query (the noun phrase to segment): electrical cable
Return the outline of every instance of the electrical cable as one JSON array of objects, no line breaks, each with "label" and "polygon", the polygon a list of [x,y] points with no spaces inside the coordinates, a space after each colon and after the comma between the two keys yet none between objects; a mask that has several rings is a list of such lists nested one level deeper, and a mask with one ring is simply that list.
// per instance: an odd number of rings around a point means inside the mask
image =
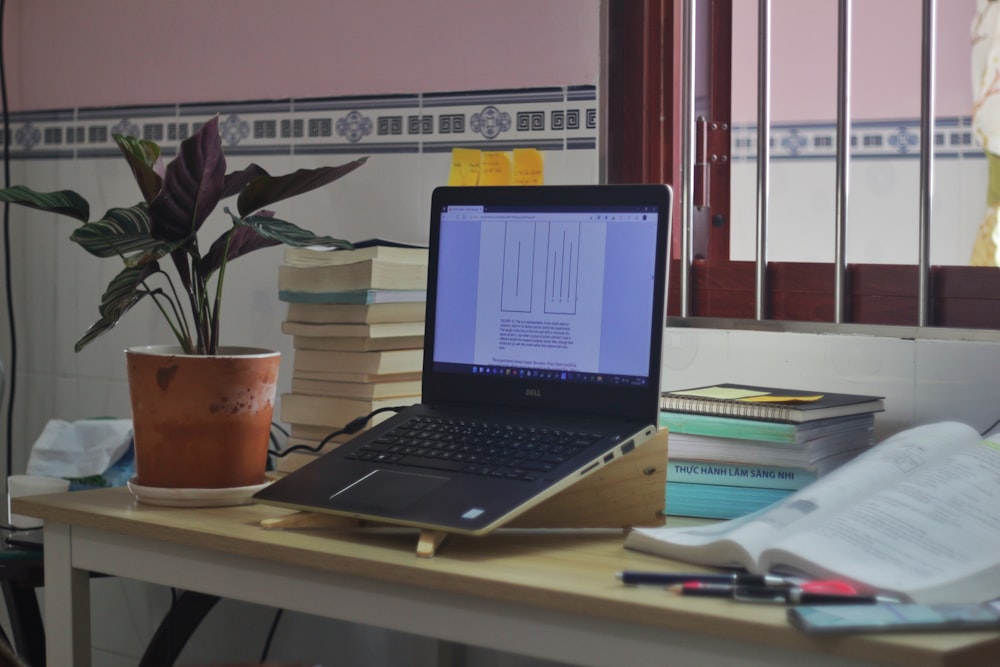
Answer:
[{"label": "electrical cable", "polygon": [[286,429],[276,422],[272,422],[271,426],[272,432],[273,437],[273,429],[278,431],[287,438],[290,434]]},{"label": "electrical cable", "polygon": [[984,437],[990,434],[1000,423],[1000,418],[996,419],[991,425],[981,432],[980,435]]},{"label": "electrical cable", "polygon": [[[5,478],[12,473],[13,459],[13,411],[15,400],[17,360],[17,344],[11,280],[11,268],[9,203],[4,203],[3,212],[3,244],[6,305],[9,330],[10,359],[9,370],[10,378],[8,383],[9,389],[6,395],[5,463]],[[5,188],[10,185],[10,127],[6,77],[6,69],[4,57],[4,22],[6,5],[5,0],[0,0],[0,102],[3,130],[3,175]]]},{"label": "electrical cable", "polygon": [[271,623],[270,628],[265,641],[259,661],[261,664],[266,663],[270,650],[273,638],[284,610],[279,608],[277,609],[274,617]]},{"label": "electrical cable", "polygon": [[306,451],[317,453],[335,437],[345,434],[353,434],[359,431],[375,416],[381,413],[388,412],[399,412],[408,406],[390,406],[377,409],[366,415],[357,417],[351,421],[341,429],[330,433],[325,437],[315,446],[305,445],[295,445],[280,451],[269,451],[269,454],[281,458],[294,451]]}]

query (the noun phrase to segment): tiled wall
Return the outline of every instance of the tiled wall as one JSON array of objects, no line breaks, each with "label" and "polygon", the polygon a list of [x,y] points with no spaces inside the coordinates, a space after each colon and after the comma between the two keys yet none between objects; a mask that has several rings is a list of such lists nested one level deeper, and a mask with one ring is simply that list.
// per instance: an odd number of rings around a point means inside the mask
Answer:
[{"label": "tiled wall", "polygon": [[14,113],[12,117],[11,157],[15,159],[63,159],[118,156],[111,134],[128,134],[159,142],[167,155],[207,117],[219,113],[223,139],[230,155],[321,154],[401,154],[449,152],[455,146],[500,150],[526,146],[548,151],[595,150],[597,138],[596,90],[592,85],[521,90],[436,93],[367,97],[326,98],[216,104],[62,110]]},{"label": "tiled wall", "polygon": [[[548,88],[145,107],[58,110],[14,114],[11,120],[12,181],[44,190],[74,188],[90,200],[92,220],[109,207],[137,202],[139,193],[110,135],[119,131],[158,141],[169,158],[180,141],[213,114],[219,113],[230,171],[255,161],[273,174],[369,157],[368,163],[342,180],[307,195],[274,205],[279,216],[315,231],[355,240],[377,236],[425,243],[431,190],[447,182],[453,146],[498,150],[531,147],[542,151],[547,183],[593,183],[598,179],[597,98],[593,85]],[[72,345],[96,318],[99,297],[120,266],[94,259],[68,240],[75,222],[15,207],[12,211],[12,269],[18,339],[18,396],[15,423],[14,471],[23,472],[30,446],[48,420],[129,414],[123,348],[134,345],[173,342],[154,307],[143,302],[125,316],[116,328],[75,354]],[[284,353],[279,392],[288,391],[292,339],[279,331],[286,307],[277,298],[277,270],[283,251],[277,246],[241,258],[228,267],[222,329],[224,342],[274,348]],[[95,624],[95,663],[111,667],[134,665],[168,599],[167,591],[114,579],[102,585],[109,590]],[[395,664],[393,657],[373,658],[375,648],[387,655],[411,654],[410,645],[417,640],[370,629],[317,626],[314,618],[287,619],[271,654],[276,659],[327,660],[331,655],[355,656],[360,663]],[[182,660],[193,662],[256,660],[259,646],[231,638],[247,636],[247,628],[224,628],[218,633],[206,626],[198,636],[203,639]],[[265,635],[272,612],[250,605],[239,606],[241,617],[254,618],[253,634]],[[221,209],[205,224],[211,241],[227,223]],[[225,624],[239,614],[216,610],[205,624]],[[309,642],[285,642],[280,637],[298,637],[306,631]],[[230,638],[209,643],[210,636]]]},{"label": "tiled wall", "polygon": [[[851,126],[851,159],[890,159],[904,156],[917,157],[920,149],[920,128],[918,119],[887,120],[854,122]],[[837,139],[836,125],[832,122],[812,123],[779,123],[771,126],[771,155],[773,160],[804,159],[834,159]],[[934,151],[937,159],[980,156],[982,151],[975,143],[970,119],[958,117],[937,117],[934,124]],[[756,152],[756,125],[736,125],[733,134],[733,158],[739,160],[754,159]]]},{"label": "tiled wall", "polygon": [[[852,263],[918,263],[917,237],[920,199],[920,124],[917,118],[852,122],[848,179],[847,260]],[[833,261],[834,227],[836,220],[835,164],[837,133],[834,121],[774,124],[771,128],[768,233],[768,258],[777,261]],[[980,148],[975,144],[969,117],[935,118],[933,149],[934,153],[930,243],[932,264],[967,265],[976,233],[984,212],[986,193],[986,161]],[[757,194],[757,125],[734,126],[732,134],[732,258],[748,261],[754,259]]]},{"label": "tiled wall", "polygon": [[[431,189],[447,181],[451,148],[458,146],[500,150],[529,146],[543,151],[547,183],[595,183],[599,169],[596,89],[592,85],[495,91],[432,92],[423,94],[29,112],[14,114],[10,128],[14,181],[42,189],[75,188],[93,200],[93,217],[111,205],[134,202],[139,196],[110,136],[123,131],[162,142],[166,156],[209,115],[220,114],[231,169],[254,160],[275,173],[371,156],[365,167],[318,192],[276,206],[281,216],[316,231],[355,240],[376,236],[423,243]],[[71,221],[18,225],[15,216],[13,274],[20,341],[31,341],[19,351],[19,376],[38,400],[19,402],[14,430],[24,450],[15,453],[15,468],[23,466],[28,445],[48,419],[127,413],[121,349],[134,344],[171,341],[152,309],[130,313],[117,328],[77,355],[72,344],[95,318],[98,298],[117,267],[92,261],[65,239],[73,229]],[[913,261],[919,192],[917,119],[853,123],[848,261]],[[829,262],[833,246],[835,125],[828,123],[781,124],[772,128],[769,257]],[[985,190],[985,162],[972,140],[967,117],[937,119],[932,262],[964,264],[979,222]],[[291,353],[288,341],[279,328],[284,309],[273,294],[280,249],[274,248],[243,258],[231,268],[223,327],[224,338],[235,343],[264,345]],[[733,129],[733,254],[738,259],[753,258],[756,128],[746,124]]]},{"label": "tiled wall", "polygon": [[[533,147],[543,151],[546,183],[596,183],[599,171],[596,89],[590,85],[553,88],[104,109],[79,109],[15,114],[10,127],[13,181],[43,189],[75,188],[92,200],[94,217],[108,207],[138,200],[136,188],[110,136],[123,130],[162,142],[167,155],[209,115],[220,113],[231,169],[253,161],[276,173],[371,156],[365,167],[316,193],[276,205],[280,216],[317,231],[355,239],[377,236],[425,242],[430,191],[447,181],[452,146],[497,149]],[[142,304],[116,328],[76,355],[72,345],[95,318],[98,298],[118,267],[92,259],[67,240],[74,223],[16,209],[12,213],[13,277],[19,346],[18,401],[15,417],[15,471],[24,470],[28,448],[48,419],[128,414],[123,347],[171,340],[156,312]],[[760,355],[761,348],[781,349],[760,333],[745,345],[729,332],[674,331],[666,370],[677,385],[696,384],[706,377],[811,386],[820,372],[829,374],[831,390],[888,392],[901,397],[928,378],[948,377],[908,349],[898,353],[892,368],[901,375],[886,386],[871,385],[870,368],[839,363],[844,354],[817,350],[813,338],[830,345],[828,337],[809,337],[799,355]],[[916,120],[854,125],[857,152],[852,164],[855,252],[896,251],[899,228],[916,224],[917,161],[914,155]],[[832,223],[834,126],[823,124],[782,125],[773,129],[772,223],[792,240],[781,252],[810,252]],[[279,349],[291,360],[291,339],[279,331],[285,308],[276,298],[276,276],[282,250],[271,248],[235,261],[229,270],[222,336],[234,344],[252,344]],[[107,608],[95,617],[95,664],[117,667],[134,664],[169,599],[169,591],[113,579],[99,584],[110,590],[98,597]],[[939,120],[936,210],[964,220],[946,235],[973,234],[985,185],[984,162],[969,141],[967,119]],[[284,620],[271,656],[309,661],[317,656],[348,655],[368,659],[373,645],[395,656],[405,640],[366,628],[334,633],[310,617]],[[223,649],[208,637],[245,637],[248,631],[264,635],[272,612],[233,603],[237,611],[216,610],[209,618],[195,650],[181,657],[187,661],[257,659],[253,642],[228,641]],[[734,230],[739,216],[753,220],[754,127],[733,130]],[[949,405],[935,399],[933,412],[922,411],[921,398],[895,402],[893,426],[920,416],[948,417]],[[977,356],[952,372],[978,371],[985,387],[996,373]],[[854,337],[838,344],[851,347],[850,358],[873,359],[869,344]],[[952,346],[942,345],[941,359],[954,359]],[[366,632],[369,644],[360,645],[356,637]],[[827,370],[817,360],[833,360]],[[803,230],[815,238],[801,241]]]},{"label": "tiled wall", "polygon": [[[139,200],[138,192],[111,136],[121,132],[158,141],[169,159],[179,143],[214,113],[219,115],[230,171],[255,161],[274,174],[369,156],[368,164],[346,178],[309,195],[274,205],[280,216],[312,230],[354,240],[376,236],[425,243],[431,189],[447,182],[453,146],[498,150],[529,147],[542,151],[546,183],[594,183],[598,177],[596,88],[590,85],[546,88],[166,106],[43,111],[14,114],[11,120],[12,182],[28,184],[39,190],[73,188],[92,201],[92,220],[113,205],[127,205]],[[67,240],[74,223],[15,208],[12,213],[15,250],[12,263],[19,335],[22,387],[34,400],[19,402],[16,441],[29,444],[49,418],[77,418],[100,414],[127,415],[121,349],[131,345],[172,341],[150,305],[141,304],[110,332],[76,355],[71,346],[95,318],[99,296],[118,268],[113,262],[97,263]],[[239,259],[228,274],[222,336],[232,344],[255,344],[290,351],[290,339],[278,330],[285,308],[276,298],[276,272],[282,249],[272,248]],[[15,468],[24,465],[27,445],[15,455]],[[220,209],[207,224],[226,225]]]}]

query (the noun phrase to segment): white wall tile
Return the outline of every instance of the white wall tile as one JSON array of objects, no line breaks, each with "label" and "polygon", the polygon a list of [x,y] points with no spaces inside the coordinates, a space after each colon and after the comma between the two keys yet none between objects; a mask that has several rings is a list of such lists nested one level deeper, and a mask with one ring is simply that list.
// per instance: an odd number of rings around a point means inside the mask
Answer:
[{"label": "white wall tile", "polygon": [[[93,221],[108,208],[139,201],[139,192],[110,135],[125,129],[159,140],[168,161],[180,141],[213,113],[220,113],[231,171],[255,161],[273,174],[346,162],[365,155],[369,162],[344,178],[312,193],[274,204],[278,216],[317,232],[354,240],[376,237],[426,244],[430,194],[434,187],[448,183],[451,145],[499,149],[536,146],[544,149],[547,183],[596,182],[596,94],[592,86],[577,87],[419,95],[195,105],[168,107],[81,110],[77,113],[25,114],[14,119],[15,126],[60,130],[63,143],[13,146],[16,179],[41,190],[74,188],[91,201]],[[99,414],[128,415],[123,349],[135,345],[174,342],[150,298],[138,304],[110,331],[75,354],[73,345],[97,318],[100,296],[121,267],[117,261],[94,259],[68,240],[76,222],[16,208],[19,219],[14,239],[20,375],[32,379],[31,406],[20,400],[16,421],[21,438],[33,438],[50,418],[75,419]],[[291,340],[279,331],[286,306],[277,300],[276,277],[282,249],[269,248],[238,259],[227,271],[222,329],[224,342],[271,347],[285,353],[279,391],[286,391],[290,380]],[[206,223],[201,237],[206,245],[227,228],[227,219],[221,208]],[[510,122],[491,129],[472,121],[496,113]],[[42,149],[65,157],[35,158]],[[584,148],[565,149],[568,140]]]},{"label": "white wall tile", "polygon": [[[433,96],[433,103],[421,108],[421,96],[332,99],[143,109],[83,110],[78,114],[27,115],[13,122],[45,128],[82,128],[84,143],[13,148],[13,181],[44,190],[74,188],[92,202],[91,221],[110,207],[139,201],[139,192],[109,135],[113,128],[129,127],[161,137],[168,161],[179,140],[216,111],[241,140],[227,158],[230,171],[255,161],[273,174],[347,162],[361,156],[370,156],[366,165],[320,190],[273,205],[278,216],[311,230],[353,240],[377,237],[426,244],[431,190],[449,179],[451,145],[473,145],[482,148],[542,147],[547,183],[585,183],[597,181],[596,94],[592,86],[492,93],[460,92]],[[94,259],[68,240],[76,222],[14,207],[13,272],[19,348],[18,391],[14,424],[14,471],[24,471],[30,447],[48,420],[130,415],[123,350],[129,346],[173,342],[172,335],[149,298],[138,304],[115,328],[76,353],[72,347],[97,317],[100,294],[121,268],[117,261]],[[360,664],[436,664],[436,644],[430,640],[294,614],[281,621],[271,659]],[[283,250],[276,246],[240,258],[227,269],[222,329],[225,342],[274,348],[283,353],[278,393],[290,390],[292,339],[279,330],[287,306],[277,299],[277,270]],[[135,664],[169,603],[168,589],[117,579],[101,579],[93,581],[94,663],[114,667]],[[180,659],[187,664],[258,659],[260,646],[247,633],[264,640],[274,610],[225,600],[212,612]],[[491,105],[510,115],[511,127],[490,140],[468,120]],[[205,225],[205,244],[226,229],[227,220],[220,207]],[[441,113],[464,117],[460,132],[440,119]],[[63,151],[64,157],[36,158],[42,147]],[[353,111],[354,135],[342,124]],[[7,354],[10,344],[3,336],[0,345]]]}]

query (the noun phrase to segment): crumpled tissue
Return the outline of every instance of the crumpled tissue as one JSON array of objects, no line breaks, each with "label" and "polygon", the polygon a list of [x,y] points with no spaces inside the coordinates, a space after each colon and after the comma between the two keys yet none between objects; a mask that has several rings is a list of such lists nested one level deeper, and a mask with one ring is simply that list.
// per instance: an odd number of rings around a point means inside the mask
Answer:
[{"label": "crumpled tissue", "polygon": [[124,485],[134,472],[134,451],[132,433],[132,421],[128,419],[85,419],[71,422],[62,420],[50,420],[32,446],[26,470],[27,474],[65,478],[71,480],[71,489]]}]

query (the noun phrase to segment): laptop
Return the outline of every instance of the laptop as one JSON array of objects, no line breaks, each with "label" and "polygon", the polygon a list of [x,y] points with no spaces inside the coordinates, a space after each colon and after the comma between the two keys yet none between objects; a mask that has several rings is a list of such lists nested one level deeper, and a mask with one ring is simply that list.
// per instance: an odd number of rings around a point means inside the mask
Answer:
[{"label": "laptop", "polygon": [[429,258],[421,400],[257,492],[252,498],[259,503],[460,534],[481,535],[493,530],[647,442],[656,432],[672,192],[667,185],[600,185],[594,186],[440,187],[432,193],[429,239]]}]

